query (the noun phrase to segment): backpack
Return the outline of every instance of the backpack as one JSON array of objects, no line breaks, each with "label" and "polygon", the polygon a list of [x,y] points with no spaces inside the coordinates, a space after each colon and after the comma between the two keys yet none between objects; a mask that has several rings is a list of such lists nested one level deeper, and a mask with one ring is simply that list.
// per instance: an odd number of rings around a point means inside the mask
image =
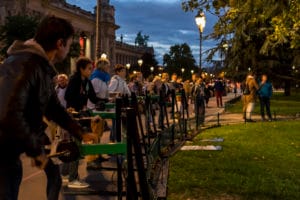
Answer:
[{"label": "backpack", "polygon": [[243,92],[244,95],[249,95],[250,93],[250,89],[248,84],[246,84],[246,86]]}]

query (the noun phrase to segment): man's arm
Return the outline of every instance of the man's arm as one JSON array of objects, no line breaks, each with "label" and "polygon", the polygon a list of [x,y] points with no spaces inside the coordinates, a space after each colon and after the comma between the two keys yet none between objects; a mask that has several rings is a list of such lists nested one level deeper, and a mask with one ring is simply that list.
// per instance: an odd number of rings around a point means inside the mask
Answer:
[{"label": "man's arm", "polygon": [[48,120],[52,120],[64,129],[68,131],[69,133],[75,137],[80,140],[82,140],[83,131],[82,128],[76,120],[75,121],[66,110],[60,103],[55,93],[52,93],[49,103],[46,109],[45,115]]}]

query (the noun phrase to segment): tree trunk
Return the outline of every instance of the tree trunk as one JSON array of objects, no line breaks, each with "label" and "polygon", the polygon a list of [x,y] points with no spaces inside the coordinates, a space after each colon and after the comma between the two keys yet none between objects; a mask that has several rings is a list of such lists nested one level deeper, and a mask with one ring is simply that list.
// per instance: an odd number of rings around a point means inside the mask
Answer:
[{"label": "tree trunk", "polygon": [[290,96],[291,94],[291,81],[289,80],[285,80],[284,92],[285,96]]}]

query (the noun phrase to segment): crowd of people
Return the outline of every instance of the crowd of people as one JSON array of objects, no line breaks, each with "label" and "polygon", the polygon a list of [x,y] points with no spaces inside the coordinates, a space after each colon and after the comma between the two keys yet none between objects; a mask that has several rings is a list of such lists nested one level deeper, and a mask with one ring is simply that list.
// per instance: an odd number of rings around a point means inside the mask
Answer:
[{"label": "crowd of people", "polygon": [[[118,64],[114,66],[114,76],[109,73],[112,66],[107,58],[100,58],[93,66],[93,61],[85,57],[80,57],[76,63],[76,70],[70,77],[65,74],[57,75],[54,64],[62,61],[69,51],[74,33],[74,28],[67,20],[53,16],[47,16],[40,24],[33,39],[25,41],[15,41],[8,51],[8,57],[0,67],[0,146],[1,158],[6,161],[0,163],[0,199],[17,200],[19,188],[22,178],[22,164],[19,156],[23,153],[32,158],[34,165],[44,170],[47,176],[47,199],[52,200],[57,200],[62,183],[62,175],[68,176],[68,186],[72,188],[85,188],[90,185],[80,180],[78,173],[79,160],[63,165],[62,169],[46,156],[49,152],[45,147],[51,142],[51,138],[47,138],[44,132],[48,124],[55,123],[60,127],[60,134],[72,140],[101,142],[100,138],[105,126],[105,121],[98,118],[94,120],[97,124],[101,120],[101,127],[96,134],[97,140],[93,134],[86,134],[92,130],[85,130],[81,124],[70,115],[88,110],[105,110],[104,103],[111,101],[120,96],[130,96],[134,94],[138,96],[149,94],[161,96],[157,102],[159,111],[158,120],[159,129],[165,129],[164,117],[169,114],[163,109],[166,102],[170,101],[170,96],[173,90],[177,92],[184,90],[188,103],[194,106],[195,113],[200,123],[204,122],[206,108],[209,104],[209,98],[216,94],[217,107],[223,107],[222,97],[226,92],[226,83],[220,78],[211,83],[196,74],[193,74],[191,80],[182,81],[176,74],[172,74],[170,78],[168,73],[144,79],[143,74],[138,72],[130,76],[127,82],[127,71],[124,65]],[[263,107],[266,107],[268,119],[272,119],[270,111],[270,97],[272,93],[272,86],[267,80],[267,76],[262,76],[261,82],[257,83],[252,75],[248,75],[245,88],[250,93],[244,93],[244,118],[252,122],[251,115],[253,109],[256,95],[259,95],[261,107],[262,118],[265,119]],[[110,129],[110,142],[116,142],[115,123],[114,119]],[[100,164],[104,158],[99,156],[98,163],[91,163],[91,166]],[[181,111],[180,99],[178,99],[178,112]]]}]

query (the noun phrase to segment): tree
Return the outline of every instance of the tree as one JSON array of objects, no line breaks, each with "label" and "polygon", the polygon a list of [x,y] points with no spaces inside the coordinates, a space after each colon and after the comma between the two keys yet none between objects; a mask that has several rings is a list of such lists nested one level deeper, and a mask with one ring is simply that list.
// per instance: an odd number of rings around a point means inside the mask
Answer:
[{"label": "tree", "polygon": [[145,77],[149,77],[151,75],[151,71],[150,68],[153,67],[154,67],[154,73],[153,71],[154,75],[157,71],[158,73],[157,65],[158,63],[156,59],[155,60],[155,55],[148,53],[144,53],[141,59],[143,60],[142,68],[142,72],[144,76]]},{"label": "tree", "polygon": [[[16,40],[20,40],[25,41],[29,39],[34,37],[35,32],[40,21],[41,16],[20,15],[16,15],[14,16],[10,16],[6,17],[5,24],[2,26],[0,26],[0,43],[4,45],[2,49],[1,47],[0,56],[5,57],[6,57],[6,54],[7,50],[12,43]],[[74,42],[71,44],[69,53],[65,60],[61,63],[56,64],[57,67],[61,73],[69,73],[70,71],[70,58],[73,57],[78,57],[80,54],[80,46],[79,42],[72,41]]]},{"label": "tree", "polygon": [[[211,49],[208,59],[212,57],[215,53],[220,52],[226,55],[225,63],[227,70],[233,71],[237,68],[239,72],[247,72],[249,67],[255,72],[259,72],[266,71],[269,75],[275,79],[282,79],[285,83],[286,95],[290,94],[288,85],[291,80],[291,67],[296,59],[300,46],[300,7],[299,0],[198,0],[190,0],[182,2],[182,6],[185,11],[197,9],[205,9],[220,18],[214,27],[214,32],[207,37],[219,40],[217,47]],[[228,51],[224,52],[224,43],[229,45]]]},{"label": "tree", "polygon": [[0,27],[0,41],[2,45],[3,43],[3,48],[1,48],[0,54],[5,57],[6,56],[6,52],[8,48],[13,42],[15,40],[22,40],[24,41],[33,37],[36,29],[39,22],[39,18],[34,16],[22,15],[16,15],[14,16],[10,16],[6,17],[4,25]]},{"label": "tree", "polygon": [[[164,54],[163,59],[164,64],[166,64],[166,71],[170,74],[175,73],[180,76],[181,74],[183,77],[183,79],[189,79],[191,74],[190,74],[193,69],[195,73],[197,69],[195,66],[195,60],[193,56],[190,48],[188,44],[184,43],[180,45],[178,44],[170,47],[170,50],[168,54]],[[181,69],[183,68],[185,69],[183,73],[182,73]]]},{"label": "tree", "polygon": [[142,35],[141,31],[140,30],[137,34],[136,38],[135,39],[135,44],[139,46],[146,47],[147,47],[147,43],[149,39],[149,36],[147,35]]}]

